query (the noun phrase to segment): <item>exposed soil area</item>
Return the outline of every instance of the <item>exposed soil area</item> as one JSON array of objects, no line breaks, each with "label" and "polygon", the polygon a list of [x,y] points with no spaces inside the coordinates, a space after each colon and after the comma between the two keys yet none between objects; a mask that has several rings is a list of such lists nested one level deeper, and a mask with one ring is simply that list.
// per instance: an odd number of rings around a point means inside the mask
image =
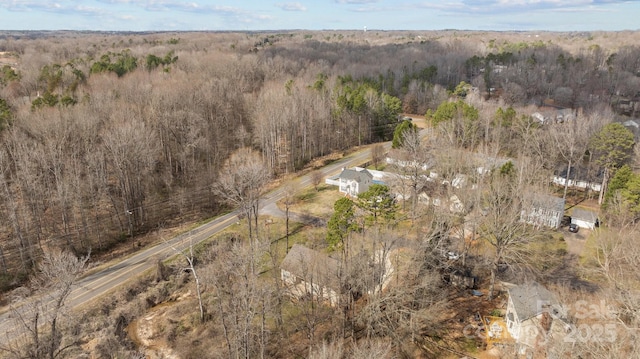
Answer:
[{"label": "exposed soil area", "polygon": [[181,318],[172,318],[172,308],[181,301],[191,296],[191,292],[187,292],[178,297],[176,301],[162,303],[151,308],[142,316],[130,323],[127,329],[129,337],[140,349],[148,359],[178,359],[180,358],[170,347],[166,340],[166,333],[164,333],[166,323],[177,322]]}]

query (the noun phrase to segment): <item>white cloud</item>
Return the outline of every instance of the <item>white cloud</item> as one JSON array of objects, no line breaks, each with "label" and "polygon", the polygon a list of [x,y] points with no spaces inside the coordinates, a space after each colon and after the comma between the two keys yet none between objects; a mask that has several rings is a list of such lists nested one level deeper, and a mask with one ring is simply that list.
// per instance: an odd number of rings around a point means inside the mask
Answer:
[{"label": "white cloud", "polygon": [[358,7],[351,10],[352,11],[354,12],[365,13],[383,12],[387,11],[392,11],[395,9],[386,9],[377,7],[373,7],[369,6],[370,7]]},{"label": "white cloud", "polygon": [[336,3],[345,4],[365,4],[374,3],[378,2],[378,0],[335,0]]},{"label": "white cloud", "polygon": [[70,26],[74,28],[155,29],[172,28],[189,30],[194,29],[246,29],[299,28],[315,29],[342,26],[352,26],[355,20],[363,24],[380,24],[382,28],[395,29],[413,28],[418,29],[434,28],[497,29],[579,29],[590,28],[611,29],[622,28],[637,29],[637,22],[633,15],[638,13],[640,1],[618,0],[318,0],[311,5],[312,1],[294,0],[276,0],[269,2],[262,0],[18,0],[0,0],[0,12],[14,12],[15,16],[3,16],[3,26],[10,28],[25,28],[44,27],[50,29]]},{"label": "white cloud", "polygon": [[49,2],[22,0],[16,0],[12,1],[0,1],[0,8],[15,12],[43,12],[87,16],[101,16],[107,13],[105,10],[100,8],[82,5],[75,1],[62,1],[49,3]]},{"label": "white cloud", "polygon": [[305,6],[304,6],[298,2],[295,2],[291,3],[278,3],[274,5],[285,11],[305,11],[307,10]]},{"label": "white cloud", "polygon": [[486,14],[497,15],[503,13],[521,13],[537,11],[593,11],[602,10],[602,6],[619,3],[620,4],[629,2],[625,0],[455,0],[443,2],[443,1],[425,0],[419,3],[406,6],[417,8],[438,10],[452,14]]}]

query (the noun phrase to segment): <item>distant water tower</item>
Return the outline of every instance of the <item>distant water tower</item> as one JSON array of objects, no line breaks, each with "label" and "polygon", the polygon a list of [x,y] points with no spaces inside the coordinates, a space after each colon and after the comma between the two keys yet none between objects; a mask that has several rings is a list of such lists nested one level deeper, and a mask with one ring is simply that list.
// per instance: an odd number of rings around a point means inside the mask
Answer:
[{"label": "distant water tower", "polygon": [[364,32],[368,31],[367,30],[367,26],[364,26]]}]

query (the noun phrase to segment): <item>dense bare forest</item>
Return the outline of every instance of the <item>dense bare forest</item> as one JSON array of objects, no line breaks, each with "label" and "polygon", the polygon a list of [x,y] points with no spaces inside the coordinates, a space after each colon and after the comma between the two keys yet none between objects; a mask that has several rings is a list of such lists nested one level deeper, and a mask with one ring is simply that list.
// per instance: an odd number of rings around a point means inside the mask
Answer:
[{"label": "dense bare forest", "polygon": [[[233,162],[233,155],[252,147],[267,167],[264,178],[298,172],[317,158],[352,148],[392,139],[401,113],[425,116],[435,135],[427,145],[405,134],[401,151],[416,163],[436,162],[439,176],[450,181],[463,172],[473,177],[476,166],[471,151],[483,158],[511,158],[499,169],[504,176],[491,179],[486,192],[466,191],[455,193],[465,204],[464,215],[482,207],[486,214],[476,233],[487,238],[488,261],[476,264],[491,281],[491,297],[496,275],[567,279],[557,255],[542,255],[542,249],[523,251],[523,237],[549,242],[552,235],[534,235],[516,219],[531,190],[550,192],[550,179],[559,168],[585,167],[591,173],[603,173],[603,217],[611,227],[611,235],[596,239],[599,254],[589,275],[619,289],[611,293],[627,326],[638,326],[637,279],[623,268],[639,263],[636,251],[617,261],[617,255],[633,248],[632,238],[639,215],[637,157],[633,152],[634,134],[619,123],[635,119],[640,99],[640,50],[637,33],[586,33],[370,32],[282,32],[278,33],[0,33],[0,171],[0,279],[0,290],[20,287],[50,253],[64,248],[78,256],[103,255],[124,242],[134,248],[140,235],[219,214],[235,203],[219,191],[231,162],[236,169],[246,158]],[[226,342],[219,357],[334,357],[378,354],[382,357],[438,356],[443,354],[414,336],[439,337],[438,311],[447,302],[427,264],[402,269],[409,287],[393,289],[363,305],[356,299],[376,286],[361,261],[350,259],[350,283],[362,283],[363,288],[353,288],[340,316],[326,306],[303,305],[294,321],[282,313],[282,297],[277,289],[260,282],[257,269],[272,250],[262,237],[249,250],[230,240],[207,251],[212,263],[204,272],[204,280],[218,295],[210,300],[208,311],[229,315],[213,331]],[[446,231],[467,227],[450,218],[417,210],[418,193],[428,188],[451,199],[452,189],[434,188],[408,169],[400,168],[405,180],[392,186],[413,194],[401,205],[416,232],[437,239]],[[530,116],[541,108],[568,109],[579,120],[545,127]],[[378,217],[363,219],[386,249],[403,240],[378,233]],[[406,258],[411,263],[432,263],[433,240]],[[597,193],[574,193],[566,186],[557,190],[564,200],[574,196],[596,200]],[[637,354],[630,331],[617,349]],[[367,340],[348,348],[334,338],[355,338],[356,333]],[[602,355],[612,348],[598,343],[596,350],[587,345],[578,349]],[[519,267],[522,256],[536,258],[536,265]],[[298,338],[299,346],[283,347],[284,337]],[[185,346],[188,340],[173,332],[173,342]],[[465,257],[471,250],[463,240],[459,248]],[[187,357],[196,357],[203,347],[196,345]],[[201,301],[201,320],[207,320]],[[104,312],[116,311],[106,303]],[[286,323],[300,327],[282,329]],[[513,267],[504,273],[505,262]]]}]

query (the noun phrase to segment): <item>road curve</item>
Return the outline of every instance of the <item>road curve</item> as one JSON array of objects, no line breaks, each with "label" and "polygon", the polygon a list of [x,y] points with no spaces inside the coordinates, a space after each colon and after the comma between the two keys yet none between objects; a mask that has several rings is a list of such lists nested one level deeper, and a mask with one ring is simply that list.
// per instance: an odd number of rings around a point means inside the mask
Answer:
[{"label": "road curve", "polygon": [[[132,256],[97,272],[82,278],[73,289],[66,301],[67,308],[76,309],[101,297],[133,278],[150,269],[155,265],[155,259],[165,259],[175,255],[177,250],[187,249],[191,243],[196,244],[222,231],[238,221],[238,211],[233,211],[169,240],[138,252]],[[0,316],[0,333],[2,333],[2,342],[7,343],[14,340],[24,333],[24,329],[15,327],[12,318],[18,314],[26,314],[28,306],[23,303],[14,303],[17,309],[4,311]],[[338,173],[343,167],[351,167],[365,163],[370,159],[370,147],[366,147],[324,167],[320,170],[324,178]],[[265,206],[274,204],[285,196],[285,183],[269,192],[263,197],[261,205]],[[308,174],[291,180],[299,190],[312,184],[311,176]],[[386,151],[391,147],[388,141],[384,146]]]}]

